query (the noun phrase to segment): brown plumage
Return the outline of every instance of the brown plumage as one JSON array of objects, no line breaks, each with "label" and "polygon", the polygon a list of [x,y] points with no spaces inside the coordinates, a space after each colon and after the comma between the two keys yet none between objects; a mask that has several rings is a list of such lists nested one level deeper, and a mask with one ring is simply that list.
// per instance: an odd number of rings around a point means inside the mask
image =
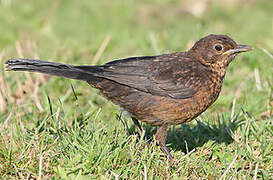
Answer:
[{"label": "brown plumage", "polygon": [[134,57],[113,61],[100,66],[75,66],[38,60],[20,59],[11,59],[6,62],[8,70],[19,71],[33,71],[75,79],[83,80],[87,82],[92,86],[100,90],[104,96],[130,113],[139,133],[142,134],[142,130],[139,121],[158,127],[155,137],[157,141],[170,160],[173,159],[165,145],[168,127],[170,125],[179,124],[190,121],[202,113],[218,98],[227,67],[237,54],[253,49],[249,46],[243,45],[239,45],[226,35],[210,35],[201,39],[188,51],[154,56]]}]

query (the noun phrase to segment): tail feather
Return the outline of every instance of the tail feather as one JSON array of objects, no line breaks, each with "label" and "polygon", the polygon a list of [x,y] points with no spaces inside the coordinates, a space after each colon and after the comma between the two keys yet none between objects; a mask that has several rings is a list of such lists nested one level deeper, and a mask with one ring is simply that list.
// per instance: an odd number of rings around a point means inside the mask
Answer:
[{"label": "tail feather", "polygon": [[21,71],[38,72],[67,78],[80,80],[87,81],[92,81],[92,79],[96,78],[96,73],[98,73],[101,69],[95,66],[75,66],[67,64],[58,63],[39,60],[25,59],[21,58],[17,58],[15,59],[11,59],[6,62],[7,66],[6,65],[7,70],[14,71]]}]

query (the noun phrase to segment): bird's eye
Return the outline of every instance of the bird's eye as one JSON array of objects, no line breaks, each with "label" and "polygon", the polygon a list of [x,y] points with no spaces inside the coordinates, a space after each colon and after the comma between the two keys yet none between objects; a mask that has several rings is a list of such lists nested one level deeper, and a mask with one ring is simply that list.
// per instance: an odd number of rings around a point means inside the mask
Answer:
[{"label": "bird's eye", "polygon": [[223,49],[222,45],[216,45],[215,48],[217,51],[221,51]]}]

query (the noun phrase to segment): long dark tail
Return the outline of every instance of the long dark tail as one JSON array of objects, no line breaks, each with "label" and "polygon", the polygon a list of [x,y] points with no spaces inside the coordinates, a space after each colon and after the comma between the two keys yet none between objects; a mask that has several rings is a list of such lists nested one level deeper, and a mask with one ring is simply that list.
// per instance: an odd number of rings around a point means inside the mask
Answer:
[{"label": "long dark tail", "polygon": [[66,64],[51,62],[39,60],[26,59],[20,58],[16,58],[18,59],[11,59],[6,62],[7,66],[6,65],[7,70],[14,71],[24,71],[37,72],[58,76],[73,79],[88,81],[91,81],[97,78],[96,74],[100,74],[99,73],[103,69],[101,69],[97,66],[75,66]]}]

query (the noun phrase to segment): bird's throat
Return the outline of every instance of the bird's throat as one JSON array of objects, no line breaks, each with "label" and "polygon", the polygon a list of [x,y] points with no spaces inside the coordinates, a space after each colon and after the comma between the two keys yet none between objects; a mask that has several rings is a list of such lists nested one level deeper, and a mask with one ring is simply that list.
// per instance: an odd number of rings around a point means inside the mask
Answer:
[{"label": "bird's throat", "polygon": [[212,74],[217,75],[219,77],[224,78],[224,77],[226,73],[227,63],[226,65],[225,61],[221,61],[223,62],[218,62],[210,65],[210,68],[212,72]]}]

